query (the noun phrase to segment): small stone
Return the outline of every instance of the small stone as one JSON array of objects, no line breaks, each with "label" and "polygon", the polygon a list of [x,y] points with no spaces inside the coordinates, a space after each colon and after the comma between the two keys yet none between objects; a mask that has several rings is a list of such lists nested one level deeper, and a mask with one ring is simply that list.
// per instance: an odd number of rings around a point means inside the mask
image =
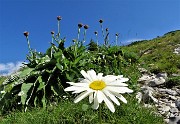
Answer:
[{"label": "small stone", "polygon": [[180,116],[175,116],[177,117],[170,117],[169,119],[169,123],[167,124],[180,124]]},{"label": "small stone", "polygon": [[163,120],[167,123],[169,123],[169,119],[165,119]]},{"label": "small stone", "polygon": [[178,109],[176,108],[171,108],[170,111],[172,113],[178,113]]},{"label": "small stone", "polygon": [[147,73],[148,71],[144,68],[138,68],[138,70],[142,73]]},{"label": "small stone", "polygon": [[159,78],[152,79],[148,84],[148,85],[153,87],[164,84],[165,83],[165,79],[163,77],[159,77]]},{"label": "small stone", "polygon": [[170,99],[175,101],[176,100],[178,99],[174,96],[170,95],[169,96]]},{"label": "small stone", "polygon": [[180,89],[177,89],[176,91],[180,96]]},{"label": "small stone", "polygon": [[171,109],[169,106],[164,106],[163,109],[163,111],[167,112],[168,111]]},{"label": "small stone", "polygon": [[173,90],[169,89],[166,89],[166,91],[169,95],[173,95],[173,96],[177,95],[177,92]]},{"label": "small stone", "polygon": [[167,73],[165,72],[163,73],[159,73],[155,76],[158,77],[163,77],[165,80],[167,77]]},{"label": "small stone", "polygon": [[176,107],[175,103],[171,103],[168,105],[172,108],[175,108]]},{"label": "small stone", "polygon": [[136,98],[138,101],[138,103],[140,103],[142,99],[142,97],[143,97],[141,92],[139,92],[136,94]]},{"label": "small stone", "polygon": [[176,116],[172,113],[171,112],[169,118],[174,118]]},{"label": "small stone", "polygon": [[148,108],[152,108],[152,105],[148,104],[144,104],[144,107]]},{"label": "small stone", "polygon": [[176,100],[175,104],[180,111],[180,99],[179,99],[177,100]]}]

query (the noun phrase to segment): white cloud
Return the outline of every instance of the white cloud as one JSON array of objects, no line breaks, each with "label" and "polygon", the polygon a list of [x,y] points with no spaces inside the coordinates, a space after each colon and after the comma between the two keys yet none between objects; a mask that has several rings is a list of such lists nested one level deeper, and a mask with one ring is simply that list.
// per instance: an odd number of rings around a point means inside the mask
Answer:
[{"label": "white cloud", "polygon": [[12,62],[4,63],[0,63],[0,76],[6,76],[11,74],[21,68],[23,66],[22,62],[23,63],[22,61],[19,61],[14,63]]},{"label": "white cloud", "polygon": [[146,39],[138,39],[134,38],[136,39],[131,39],[124,41],[126,44],[129,44],[136,41],[141,41]]}]

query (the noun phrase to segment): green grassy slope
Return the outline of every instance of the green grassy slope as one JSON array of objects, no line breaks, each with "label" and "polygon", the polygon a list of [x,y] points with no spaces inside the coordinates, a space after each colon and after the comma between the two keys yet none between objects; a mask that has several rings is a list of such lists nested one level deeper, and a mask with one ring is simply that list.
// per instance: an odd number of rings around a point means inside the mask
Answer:
[{"label": "green grassy slope", "polygon": [[158,37],[151,40],[146,40],[138,42],[135,42],[127,46],[123,47],[123,50],[136,53],[138,57],[140,63],[142,67],[144,67],[152,72],[158,73],[159,72],[166,72],[171,75],[172,73],[180,74],[180,55],[175,54],[173,53],[175,48],[177,48],[180,43],[180,30],[176,30],[178,31],[174,31],[167,33],[161,37]]}]

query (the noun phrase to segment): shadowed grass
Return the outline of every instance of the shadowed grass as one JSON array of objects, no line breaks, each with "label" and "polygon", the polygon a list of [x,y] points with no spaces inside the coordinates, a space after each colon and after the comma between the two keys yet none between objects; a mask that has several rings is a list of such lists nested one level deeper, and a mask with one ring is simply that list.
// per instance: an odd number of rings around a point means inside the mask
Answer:
[{"label": "shadowed grass", "polygon": [[[52,124],[97,124],[98,122],[98,111],[96,110],[91,109],[91,106],[86,104],[89,101],[83,100],[79,103],[75,104],[71,101],[67,100],[63,100],[65,101],[61,102],[56,106],[50,106],[45,110],[38,108],[32,110],[25,113],[21,112],[16,112],[9,115],[3,117],[0,121],[1,124]],[[104,105],[102,111],[102,119],[103,123],[116,124],[164,124],[163,119],[155,114],[154,115],[153,109],[149,109],[142,107],[138,104],[134,98],[134,96],[131,96],[127,95],[126,97],[128,101],[128,103],[126,104],[122,103],[121,106],[115,106],[116,110],[115,113],[111,113],[108,108]]]}]

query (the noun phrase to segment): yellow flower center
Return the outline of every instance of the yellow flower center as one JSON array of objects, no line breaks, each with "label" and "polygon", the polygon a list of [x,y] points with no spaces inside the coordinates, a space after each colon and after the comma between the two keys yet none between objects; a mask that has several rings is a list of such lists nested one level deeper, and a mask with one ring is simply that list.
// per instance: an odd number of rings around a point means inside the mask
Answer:
[{"label": "yellow flower center", "polygon": [[92,83],[88,86],[92,89],[97,90],[101,90],[106,87],[106,83],[104,81],[100,80],[95,80],[97,81],[90,82]]}]

